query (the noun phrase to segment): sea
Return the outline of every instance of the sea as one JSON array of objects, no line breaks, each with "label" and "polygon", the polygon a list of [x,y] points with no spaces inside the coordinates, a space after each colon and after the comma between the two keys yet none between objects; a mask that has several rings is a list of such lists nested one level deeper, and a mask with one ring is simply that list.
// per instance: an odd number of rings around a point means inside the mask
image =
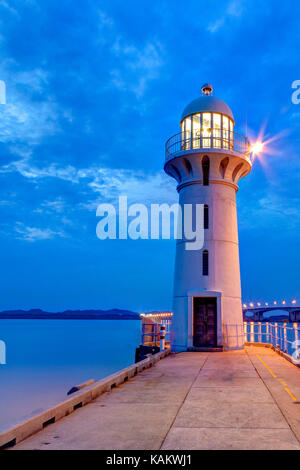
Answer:
[{"label": "sea", "polygon": [[[6,320],[0,319],[0,340],[2,347],[2,354],[0,358],[0,432],[13,426],[68,398],[67,393],[72,387],[91,379],[98,380],[134,363],[135,359],[135,349],[139,346],[141,337],[141,320],[37,320],[21,319]],[[3,343],[6,347],[6,364],[1,364],[3,357]]]}]

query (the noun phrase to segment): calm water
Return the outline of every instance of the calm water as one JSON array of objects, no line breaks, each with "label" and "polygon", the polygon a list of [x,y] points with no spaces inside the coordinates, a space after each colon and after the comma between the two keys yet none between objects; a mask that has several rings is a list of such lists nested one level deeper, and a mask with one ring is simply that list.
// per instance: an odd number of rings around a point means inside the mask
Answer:
[{"label": "calm water", "polygon": [[132,320],[0,320],[0,340],[5,341],[7,350],[6,359],[7,365],[0,365],[0,431],[37,413],[62,400],[66,399],[68,390],[73,386],[90,379],[100,379],[133,363],[135,358],[135,348],[140,344],[141,322]]}]

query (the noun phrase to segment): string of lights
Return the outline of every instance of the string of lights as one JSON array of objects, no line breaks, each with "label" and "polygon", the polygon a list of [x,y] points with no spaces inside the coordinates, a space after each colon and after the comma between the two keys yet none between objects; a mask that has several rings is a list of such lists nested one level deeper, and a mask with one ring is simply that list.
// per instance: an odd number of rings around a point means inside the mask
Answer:
[{"label": "string of lights", "polygon": [[140,316],[143,317],[147,317],[160,318],[164,317],[165,318],[169,318],[173,316],[173,313],[171,312],[157,312],[153,313],[141,313]]},{"label": "string of lights", "polygon": [[278,301],[276,300],[269,302],[255,302],[243,303],[242,305],[244,309],[246,308],[250,308],[270,307],[270,308],[274,306],[278,308],[281,306],[289,307],[287,306],[293,307],[298,305],[297,301],[298,300],[294,299],[290,302],[285,301],[287,300]]},{"label": "string of lights", "polygon": [[[294,299],[289,302],[285,300],[279,301],[275,300],[273,301],[259,302],[261,301],[244,303],[242,305],[243,309],[247,309],[245,308],[251,309],[269,307],[267,308],[272,308],[275,306],[276,308],[280,308],[281,306],[288,307],[293,307],[298,306],[298,303],[296,299]],[[163,318],[170,318],[174,315],[173,314],[172,312],[155,312],[153,313],[140,313],[141,318],[142,317]]]}]

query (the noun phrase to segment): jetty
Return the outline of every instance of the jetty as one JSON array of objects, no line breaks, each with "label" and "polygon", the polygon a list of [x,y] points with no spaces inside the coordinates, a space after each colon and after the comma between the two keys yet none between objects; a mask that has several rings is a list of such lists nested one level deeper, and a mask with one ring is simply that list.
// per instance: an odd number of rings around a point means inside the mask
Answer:
[{"label": "jetty", "polygon": [[[122,380],[111,379],[106,392],[100,394],[85,406],[78,406],[73,413],[55,422],[49,414],[48,424],[39,432],[24,440],[17,442],[11,449],[60,450],[64,449],[145,450],[238,449],[289,449],[300,450],[300,369],[269,347],[261,347],[252,345],[238,351],[172,353],[163,351],[135,365],[134,374],[129,367],[126,375],[123,370]],[[71,400],[83,400],[82,396],[96,390],[97,382],[88,387],[85,392],[79,390]],[[7,438],[13,438],[13,431]]]}]

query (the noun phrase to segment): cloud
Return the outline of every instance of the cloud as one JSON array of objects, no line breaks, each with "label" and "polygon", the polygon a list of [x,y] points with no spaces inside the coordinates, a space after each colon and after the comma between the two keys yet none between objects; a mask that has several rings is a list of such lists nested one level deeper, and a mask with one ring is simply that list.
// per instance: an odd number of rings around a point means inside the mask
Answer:
[{"label": "cloud", "polygon": [[158,42],[147,42],[144,47],[139,48],[134,45],[124,43],[121,37],[118,37],[113,46],[112,51],[121,62],[120,67],[114,69],[110,72],[113,84],[120,90],[131,90],[139,100],[144,94],[150,81],[158,78],[160,69],[163,65],[162,54],[162,45]]},{"label": "cloud", "polygon": [[120,91],[131,91],[137,99],[142,98],[150,82],[158,78],[161,70],[164,65],[164,61],[163,57],[164,53],[163,47],[161,42],[155,38],[138,44],[127,38],[121,33],[114,20],[102,10],[98,12],[99,18],[100,42],[108,46],[108,51],[111,57],[108,88],[112,85]]},{"label": "cloud", "polygon": [[[50,187],[53,195],[58,187],[60,193],[56,197],[44,199],[39,203],[30,199],[29,203],[32,208],[28,211],[28,200],[24,202],[24,209],[19,211],[19,222],[16,226],[14,221],[10,221],[8,226],[12,227],[14,233],[18,239],[22,239],[30,242],[61,237],[81,238],[83,225],[95,223],[95,215],[98,205],[104,202],[113,204],[118,212],[119,196],[127,196],[129,204],[142,203],[148,206],[153,203],[160,204],[165,203],[172,204],[177,202],[176,183],[161,171],[157,172],[146,172],[119,168],[101,168],[94,166],[78,169],[73,166],[62,167],[54,164],[43,167],[33,166],[29,158],[6,165],[0,172],[15,172],[22,176],[25,180],[35,185],[36,194],[41,197],[45,188],[48,193]],[[12,234],[7,228],[0,233],[3,235]],[[23,206],[23,202],[19,201],[20,210]],[[62,192],[60,180],[65,188]],[[49,178],[58,181],[49,182]]]},{"label": "cloud", "polygon": [[[247,229],[268,229],[285,230],[296,229],[299,227],[300,217],[300,199],[297,197],[292,197],[282,194],[276,194],[271,190],[262,197],[258,198],[256,202],[251,205],[248,203],[243,204],[242,201],[238,206],[240,227]],[[256,198],[255,194],[253,196],[253,202]]]},{"label": "cloud", "polygon": [[[121,195],[127,195],[130,200],[137,202],[151,203],[174,202],[176,201],[175,182],[161,171],[154,173],[148,173],[132,169],[112,168],[100,168],[94,165],[87,168],[78,169],[73,166],[60,167],[54,164],[42,168],[32,165],[29,158],[25,158],[0,167],[0,173],[6,173],[17,172],[27,179],[34,181],[46,178],[55,178],[80,185],[81,194],[88,189],[93,193],[98,195],[97,199],[90,200],[81,204],[80,206],[92,209],[100,198],[109,201],[114,201]],[[50,208],[54,209],[58,212],[63,210],[64,204],[63,198],[59,198],[54,201],[49,201],[42,204],[42,208]]]},{"label": "cloud", "polygon": [[14,203],[12,201],[6,200],[0,200],[0,206],[10,206]]},{"label": "cloud", "polygon": [[98,10],[98,14],[100,23],[100,26],[113,26],[114,24],[114,23],[113,19],[108,16],[104,11],[100,10]]},{"label": "cloud", "polygon": [[[47,93],[48,74],[43,70],[39,68],[26,71],[18,72],[18,64],[12,60],[6,60],[3,65],[1,71],[1,78],[3,77],[6,84],[6,104],[1,106],[0,135],[0,142],[8,144],[11,151],[20,155],[30,154],[32,147],[40,143],[43,137],[49,135],[53,135],[60,130],[57,123],[58,109],[56,102]],[[35,95],[35,99],[31,98]]]},{"label": "cloud", "polygon": [[0,0],[0,7],[2,7],[6,9],[11,13],[15,15],[18,15],[17,10],[16,10],[11,6],[10,6],[6,0]]},{"label": "cloud", "polygon": [[225,19],[221,18],[211,23],[207,26],[207,30],[212,33],[214,33],[218,31],[220,27],[224,24],[224,20]]},{"label": "cloud", "polygon": [[18,172],[24,177],[28,179],[35,180],[41,178],[57,178],[76,183],[80,180],[81,171],[76,169],[74,166],[59,167],[55,164],[40,168],[32,164],[30,158],[26,156],[26,157],[19,160],[14,161],[6,165],[3,165],[0,169],[0,173],[7,173]]},{"label": "cloud", "polygon": [[299,198],[291,198],[279,197],[273,194],[269,194],[269,195],[263,198],[258,201],[260,209],[264,212],[268,212],[270,215],[274,215],[291,220],[292,223],[296,219],[300,220],[300,202]]},{"label": "cloud", "polygon": [[[39,103],[39,104],[22,101],[21,99],[14,97],[11,102],[3,106],[0,124],[0,142],[7,143],[16,144],[20,142],[26,142],[27,145],[34,145],[38,144],[44,135],[54,134],[57,130],[57,127],[55,123],[56,118],[55,105],[50,102]],[[14,146],[15,151],[18,152],[18,147]]]},{"label": "cloud", "polygon": [[26,241],[33,242],[39,240],[43,240],[52,239],[55,237],[67,237],[63,231],[54,231],[48,228],[44,229],[33,227],[26,226],[21,223],[17,223],[15,230],[17,234],[16,239],[22,239]]},{"label": "cloud", "polygon": [[225,24],[227,20],[233,17],[237,18],[241,16],[244,10],[243,1],[241,0],[233,0],[231,1],[230,1],[222,17],[218,18],[207,26],[207,29],[210,33],[214,34],[215,33]]},{"label": "cloud", "polygon": [[34,91],[39,93],[43,92],[49,81],[48,73],[44,70],[40,68],[35,68],[35,69],[14,73],[13,78],[13,82],[15,85],[27,87],[30,91]]},{"label": "cloud", "polygon": [[227,8],[227,14],[231,16],[240,17],[242,14],[244,10],[244,0],[231,0]]},{"label": "cloud", "polygon": [[45,212],[50,213],[52,212],[61,213],[65,210],[66,206],[66,201],[64,201],[62,197],[58,197],[58,198],[52,201],[45,201],[40,205],[42,206],[34,211],[37,212],[41,213]]},{"label": "cloud", "polygon": [[99,169],[94,175],[93,179],[88,185],[104,199],[113,201],[121,195],[125,195],[133,202],[151,203],[176,202],[175,183],[167,176],[163,172],[153,173],[136,172],[132,170],[116,169],[106,169]]}]

